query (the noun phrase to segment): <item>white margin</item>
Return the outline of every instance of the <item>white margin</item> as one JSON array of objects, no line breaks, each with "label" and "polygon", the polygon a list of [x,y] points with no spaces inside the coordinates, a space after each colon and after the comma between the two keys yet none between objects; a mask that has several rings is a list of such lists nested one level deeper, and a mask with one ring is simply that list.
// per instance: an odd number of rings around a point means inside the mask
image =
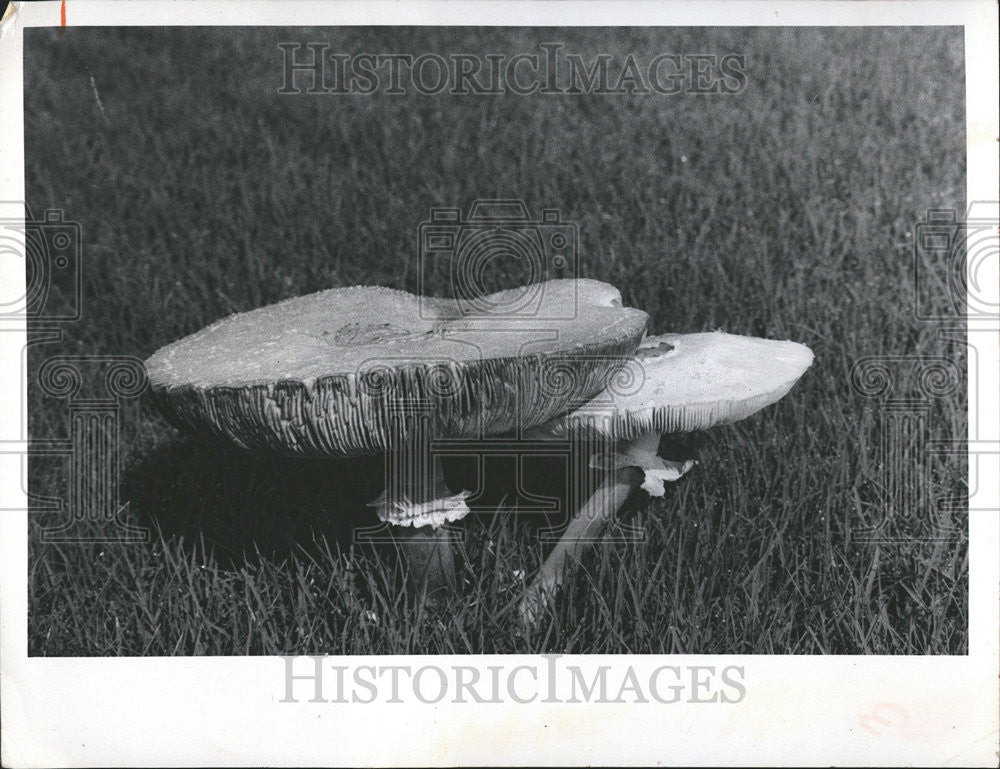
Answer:
[{"label": "white margin", "polygon": [[[733,706],[524,705],[519,707],[442,704],[433,706],[283,704],[283,659],[263,657],[79,659],[26,658],[27,515],[0,514],[0,698],[5,766],[218,765],[549,764],[604,763],[868,765],[879,764],[994,766],[998,763],[998,633],[1000,629],[1000,456],[988,452],[998,436],[998,341],[995,326],[982,333],[970,322],[969,342],[977,351],[978,413],[970,417],[970,436],[988,448],[969,465],[973,512],[970,517],[970,654],[963,657],[897,657],[671,656],[669,664],[744,665],[748,699]],[[720,2],[696,3],[494,2],[87,2],[66,2],[68,26],[144,25],[314,25],[393,24],[616,26],[634,25],[963,25],[966,31],[968,200],[998,201],[997,6],[990,2]],[[22,29],[28,26],[59,26],[60,2],[22,5],[0,33],[0,200],[23,200]],[[9,372],[20,371],[24,332],[0,332],[0,420],[23,434],[20,406],[26,390]],[[20,458],[0,455],[0,507],[26,506]],[[862,719],[886,704],[904,708],[907,717],[876,735],[864,728]],[[655,667],[658,657],[585,657],[566,658],[592,671],[600,664]],[[476,665],[536,663],[537,658],[513,656],[461,658]],[[378,658],[378,664],[448,662],[451,657]],[[0,264],[0,287],[25,278]],[[341,658],[341,664],[362,664],[372,658]]]}]

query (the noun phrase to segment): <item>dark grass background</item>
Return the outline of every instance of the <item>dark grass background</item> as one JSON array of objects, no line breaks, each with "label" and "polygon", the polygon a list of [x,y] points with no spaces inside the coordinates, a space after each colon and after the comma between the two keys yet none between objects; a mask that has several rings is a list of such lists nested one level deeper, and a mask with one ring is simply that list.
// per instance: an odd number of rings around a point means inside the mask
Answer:
[{"label": "dark grass background", "polygon": [[[32,440],[67,435],[67,402],[44,395],[34,382],[42,361],[57,354],[150,355],[156,348],[229,313],[328,287],[364,283],[416,290],[418,225],[434,206],[465,206],[478,197],[520,197],[534,213],[553,206],[580,227],[580,273],[618,285],[628,303],[650,312],[650,332],[725,331],[801,341],[816,352],[816,363],[785,400],[742,423],[696,435],[680,453],[696,449],[700,466],[657,501],[635,498],[611,534],[643,533],[642,542],[604,544],[587,557],[540,632],[526,639],[516,627],[515,602],[544,555],[537,516],[516,515],[508,467],[495,467],[483,510],[463,523],[460,594],[436,611],[406,604],[392,552],[352,543],[352,532],[374,520],[364,505],[381,489],[381,461],[305,462],[262,460],[192,443],[172,429],[140,398],[121,406],[122,516],[152,532],[148,544],[54,544],[40,535],[63,518],[35,510],[31,517],[29,651],[32,655],[90,655],[442,652],[965,653],[967,645],[966,457],[927,455],[917,440],[903,447],[930,467],[927,487],[910,491],[930,502],[891,524],[898,541],[862,542],[892,500],[891,472],[878,457],[885,403],[856,393],[849,376],[854,362],[871,355],[947,356],[965,373],[965,347],[914,316],[913,233],[928,208],[964,208],[965,160],[963,47],[961,29],[468,30],[72,29],[26,31],[25,104],[28,201],[33,211],[60,208],[84,230],[84,313],[58,340],[29,348],[29,427]],[[746,91],[731,96],[281,96],[279,41],[327,41],[339,52],[531,52],[552,39],[583,55],[636,53],[643,62],[662,52],[746,55]],[[961,441],[967,436],[964,384],[955,395],[927,399],[928,438]],[[29,467],[33,495],[66,496],[66,465],[38,458]],[[559,494],[542,462],[528,469],[529,484]],[[454,488],[468,481],[468,467],[445,465]],[[952,298],[931,287],[939,310]]]}]

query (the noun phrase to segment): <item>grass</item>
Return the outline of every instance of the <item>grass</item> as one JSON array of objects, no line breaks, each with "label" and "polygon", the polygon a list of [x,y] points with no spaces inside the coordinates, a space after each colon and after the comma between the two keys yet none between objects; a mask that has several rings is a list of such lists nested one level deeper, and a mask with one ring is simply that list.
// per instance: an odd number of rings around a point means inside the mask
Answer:
[{"label": "grass", "polygon": [[[61,354],[147,355],[225,314],[332,286],[364,283],[417,288],[417,226],[434,206],[463,205],[483,197],[523,197],[533,212],[555,206],[580,228],[580,274],[620,286],[627,303],[649,311],[651,332],[714,330],[802,341],[817,353],[814,367],[783,401],[741,424],[700,434],[678,451],[696,450],[700,466],[658,501],[635,497],[610,534],[642,533],[639,542],[607,542],[586,558],[538,633],[524,638],[515,623],[515,600],[544,557],[539,516],[519,513],[509,468],[495,466],[482,507],[463,523],[459,593],[438,611],[406,604],[397,559],[386,547],[353,543],[383,480],[380,460],[309,462],[257,459],[196,443],[172,430],[142,398],[122,401],[120,443],[124,516],[152,533],[147,544],[51,543],[41,533],[60,518],[32,504],[29,548],[29,652],[33,655],[578,652],[955,654],[967,651],[968,581],[965,456],[926,455],[922,437],[910,437],[900,462],[928,462],[927,505],[901,511],[896,541],[866,542],[861,536],[893,501],[892,470],[877,450],[885,428],[885,403],[851,387],[851,366],[868,355],[947,356],[965,373],[965,346],[916,318],[911,256],[914,227],[928,208],[964,208],[965,144],[961,29],[481,30],[70,29],[58,40],[51,30],[25,30],[27,198],[33,211],[59,207],[84,228],[84,316],[57,340],[29,347],[29,430],[33,440],[67,435],[67,403],[43,394],[34,380],[44,359]],[[748,87],[732,96],[280,96],[278,42],[320,40],[341,51],[533,52],[541,41],[560,40],[581,54],[739,53],[747,55]],[[926,398],[927,439],[965,440],[965,387],[950,397]],[[29,476],[32,495],[66,496],[65,465],[32,458]],[[560,494],[543,462],[529,468],[531,488]],[[455,460],[444,468],[457,489],[470,470]],[[943,309],[950,298],[939,290],[932,298]]]}]

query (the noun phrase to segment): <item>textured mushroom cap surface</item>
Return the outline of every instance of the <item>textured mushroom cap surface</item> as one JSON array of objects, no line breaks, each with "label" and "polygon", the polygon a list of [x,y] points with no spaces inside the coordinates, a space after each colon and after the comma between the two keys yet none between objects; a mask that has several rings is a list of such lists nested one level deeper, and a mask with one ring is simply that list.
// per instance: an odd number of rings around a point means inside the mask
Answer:
[{"label": "textured mushroom cap surface", "polygon": [[153,398],[168,418],[180,428],[233,441],[244,448],[314,456],[349,456],[383,451],[398,442],[399,411],[415,409],[429,416],[437,437],[471,437],[501,433],[537,425],[600,391],[631,356],[645,331],[646,313],[622,306],[620,294],[613,286],[590,280],[555,280],[478,298],[473,307],[450,299],[422,297],[383,287],[360,286],[327,290],[228,317],[157,351],[146,362]]},{"label": "textured mushroom cap surface", "polygon": [[810,348],[798,343],[710,332],[691,334],[665,334],[644,339],[630,362],[606,389],[575,411],[547,423],[538,429],[549,435],[564,436],[575,431],[590,430],[628,441],[650,432],[665,433],[689,432],[743,419],[783,397],[812,363],[814,357]]}]

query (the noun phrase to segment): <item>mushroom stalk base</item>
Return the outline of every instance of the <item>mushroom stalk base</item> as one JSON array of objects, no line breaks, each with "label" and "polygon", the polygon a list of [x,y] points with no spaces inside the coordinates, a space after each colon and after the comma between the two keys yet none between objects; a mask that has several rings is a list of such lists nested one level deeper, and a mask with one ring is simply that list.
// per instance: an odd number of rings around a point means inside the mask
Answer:
[{"label": "mushroom stalk base", "polygon": [[457,588],[450,532],[444,528],[403,526],[394,528],[393,536],[402,554],[407,570],[407,587],[411,597],[418,599],[423,596],[432,597],[453,593]]},{"label": "mushroom stalk base", "polygon": [[469,511],[464,501],[468,494],[451,495],[447,489],[439,457],[434,457],[426,468],[413,473],[401,460],[391,466],[386,490],[379,498],[371,503],[376,509],[379,518],[391,525],[393,539],[402,557],[406,571],[407,590],[412,598],[418,599],[424,596],[440,597],[457,589],[451,533],[443,524],[464,517]]},{"label": "mushroom stalk base", "polygon": [[643,482],[644,474],[638,467],[628,466],[608,475],[600,487],[584,504],[574,517],[561,538],[543,564],[534,581],[522,599],[519,607],[522,623],[529,628],[534,627],[551,604],[571,565],[579,561],[581,554],[589,548],[608,522],[624,504],[630,494]]}]

